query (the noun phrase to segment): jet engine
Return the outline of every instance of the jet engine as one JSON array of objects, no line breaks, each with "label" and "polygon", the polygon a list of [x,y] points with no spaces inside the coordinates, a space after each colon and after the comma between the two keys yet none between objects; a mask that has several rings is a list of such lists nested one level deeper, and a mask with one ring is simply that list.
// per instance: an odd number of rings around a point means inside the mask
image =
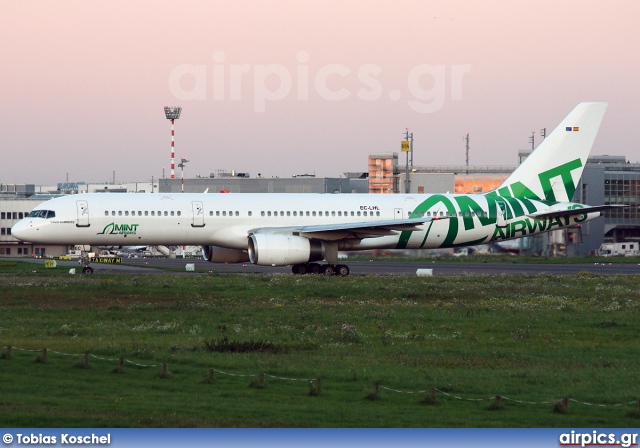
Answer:
[{"label": "jet engine", "polygon": [[237,263],[249,261],[249,257],[246,251],[235,249],[224,248],[222,247],[210,245],[201,246],[204,260],[214,263]]},{"label": "jet engine", "polygon": [[250,261],[255,264],[265,266],[281,266],[319,261],[323,260],[325,255],[325,247],[323,242],[298,236],[279,234],[254,234],[249,237],[248,250]]}]

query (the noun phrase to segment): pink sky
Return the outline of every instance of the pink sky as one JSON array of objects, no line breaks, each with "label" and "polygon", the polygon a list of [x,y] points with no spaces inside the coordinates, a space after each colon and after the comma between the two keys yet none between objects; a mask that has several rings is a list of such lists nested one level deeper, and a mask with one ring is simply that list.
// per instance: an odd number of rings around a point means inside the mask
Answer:
[{"label": "pink sky", "polygon": [[[346,171],[366,171],[368,153],[399,151],[402,134],[407,126],[414,134],[415,165],[465,164],[463,134],[470,132],[472,165],[516,165],[518,149],[529,148],[528,137],[546,126],[549,133],[579,101],[608,101],[610,106],[591,154],[626,155],[631,162],[640,161],[640,145],[635,143],[640,106],[640,92],[636,85],[640,76],[640,2],[632,1],[261,1],[8,1],[4,2],[0,20],[2,67],[0,74],[0,146],[5,163],[0,164],[0,183],[50,184],[64,181],[68,170],[70,181],[109,181],[115,169],[117,182],[150,180],[169,173],[170,125],[163,115],[163,105],[183,106],[182,117],[176,123],[176,156],[189,158],[185,176],[204,175],[222,169],[283,177],[314,172],[319,176],[337,176]],[[428,113],[410,107],[417,92],[433,90],[444,101]],[[191,75],[180,76],[177,86],[171,77],[188,66],[204,74],[204,85]],[[247,71],[232,93],[231,70],[244,64]],[[438,85],[424,66],[445,70]],[[269,89],[278,99],[262,101],[264,112],[257,105]],[[336,92],[349,93],[345,99],[327,99]],[[462,71],[457,86],[452,78],[456,69]],[[176,89],[198,98],[188,99],[176,94]],[[224,55],[224,61],[214,62],[214,54]],[[276,74],[259,77],[275,67]],[[291,76],[288,87],[282,73]],[[411,86],[410,74],[419,75]]]}]

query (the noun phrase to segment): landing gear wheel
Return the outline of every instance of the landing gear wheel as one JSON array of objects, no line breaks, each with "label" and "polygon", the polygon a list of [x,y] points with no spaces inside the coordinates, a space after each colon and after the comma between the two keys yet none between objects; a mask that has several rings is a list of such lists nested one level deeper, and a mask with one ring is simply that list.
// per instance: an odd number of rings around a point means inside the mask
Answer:
[{"label": "landing gear wheel", "polygon": [[323,270],[323,274],[326,276],[332,276],[336,274],[336,270],[334,266],[330,264],[326,264],[328,265],[324,265]]},{"label": "landing gear wheel", "polygon": [[306,264],[297,264],[292,266],[292,272],[297,275],[303,275],[308,273],[308,268]]},{"label": "landing gear wheel", "polygon": [[344,277],[349,275],[350,271],[349,267],[345,265],[339,264],[340,265],[336,265],[335,270],[336,268],[336,275]]},{"label": "landing gear wheel", "polygon": [[82,268],[82,273],[85,274],[93,274],[94,271],[92,267],[88,266],[86,266]]},{"label": "landing gear wheel", "polygon": [[323,270],[323,266],[320,265],[316,263],[311,263],[308,265],[311,273],[316,274],[320,274],[324,272]]}]

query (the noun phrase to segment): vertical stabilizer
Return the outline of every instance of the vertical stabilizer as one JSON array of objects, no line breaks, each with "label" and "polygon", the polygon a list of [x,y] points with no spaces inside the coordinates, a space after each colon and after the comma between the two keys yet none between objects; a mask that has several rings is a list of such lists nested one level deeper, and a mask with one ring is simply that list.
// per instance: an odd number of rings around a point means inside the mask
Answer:
[{"label": "vertical stabilizer", "polygon": [[567,202],[571,201],[585,165],[608,104],[604,102],[584,102],[577,105],[553,131],[509,177],[497,190],[498,195],[553,201]]}]

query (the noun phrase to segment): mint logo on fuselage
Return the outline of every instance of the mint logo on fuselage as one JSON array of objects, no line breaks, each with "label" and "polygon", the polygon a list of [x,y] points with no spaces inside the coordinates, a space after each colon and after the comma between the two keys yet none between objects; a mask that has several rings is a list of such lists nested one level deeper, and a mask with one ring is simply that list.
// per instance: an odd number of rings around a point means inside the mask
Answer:
[{"label": "mint logo on fuselage", "polygon": [[98,233],[98,235],[104,234],[105,235],[135,235],[137,231],[138,224],[120,224],[110,223],[104,227],[103,231]]},{"label": "mint logo on fuselage", "polygon": [[[477,244],[489,240],[493,241],[525,236],[578,224],[588,219],[586,214],[570,217],[536,219],[525,216],[559,203],[553,190],[552,178],[559,177],[570,201],[576,189],[571,172],[582,167],[581,159],[576,159],[538,174],[544,197],[541,198],[521,182],[517,181],[499,189],[482,195],[432,195],[412,211],[411,216],[424,216],[428,210],[446,210],[446,216],[444,220],[448,225],[445,237],[439,247],[455,247],[459,245]],[[484,237],[471,241],[455,241],[467,231],[473,230],[479,224],[480,228],[489,227]],[[406,248],[413,231],[402,231],[396,248]],[[424,238],[420,247],[425,247],[433,220],[428,227]],[[496,226],[498,214],[502,214],[505,222],[505,226]],[[569,209],[577,209],[583,206],[574,203]],[[482,205],[486,200],[486,206]]]}]

